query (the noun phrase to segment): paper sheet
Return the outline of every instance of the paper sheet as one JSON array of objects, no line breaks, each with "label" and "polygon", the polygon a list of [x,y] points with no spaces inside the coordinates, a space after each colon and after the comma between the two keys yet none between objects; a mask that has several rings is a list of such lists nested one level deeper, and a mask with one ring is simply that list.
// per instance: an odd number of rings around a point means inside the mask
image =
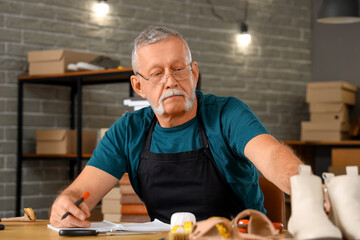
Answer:
[{"label": "paper sheet", "polygon": [[95,230],[99,232],[121,231],[135,231],[140,232],[145,231],[143,232],[154,231],[170,231],[172,227],[168,224],[164,223],[157,219],[155,219],[155,220],[151,222],[141,223],[126,223],[118,224],[105,220],[101,222],[92,222],[90,228],[58,228],[51,226],[53,225],[47,224],[48,228],[54,230],[58,232],[63,229],[78,229]]}]

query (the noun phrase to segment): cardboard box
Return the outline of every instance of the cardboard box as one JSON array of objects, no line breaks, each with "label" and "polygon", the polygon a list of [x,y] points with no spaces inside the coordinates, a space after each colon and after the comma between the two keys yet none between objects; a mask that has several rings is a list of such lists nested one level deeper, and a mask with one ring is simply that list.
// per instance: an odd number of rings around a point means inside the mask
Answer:
[{"label": "cardboard box", "polygon": [[343,140],[348,138],[348,133],[341,132],[339,131],[329,131],[313,130],[311,131],[302,129],[301,132],[301,140],[306,141],[338,141]]},{"label": "cardboard box", "polygon": [[319,121],[323,122],[327,121],[331,121],[348,122],[349,120],[349,111],[347,105],[346,105],[342,103],[310,103],[309,107],[310,113],[310,121],[314,122]]},{"label": "cardboard box", "polygon": [[349,131],[351,126],[350,125],[348,122],[331,121],[327,122],[326,121],[322,122],[315,122],[309,121],[311,122],[306,121],[302,121],[304,122],[301,122],[301,129],[307,131],[336,131],[347,132]]},{"label": "cardboard box", "polygon": [[333,148],[332,151],[332,166],[337,167],[354,166],[358,166],[360,169],[360,148],[350,148],[352,149],[346,148]]},{"label": "cardboard box", "polygon": [[103,214],[110,213],[121,213],[121,207],[120,200],[118,199],[103,199],[102,201],[102,205],[101,209]]},{"label": "cardboard box", "polygon": [[310,103],[317,102],[339,103],[343,103],[351,105],[355,105],[356,101],[356,97],[355,94],[358,88],[354,85],[346,82],[313,82],[307,84],[306,102]]},{"label": "cardboard box", "polygon": [[121,196],[120,192],[120,188],[119,187],[115,187],[109,191],[103,198],[104,199],[108,199],[112,200],[116,199],[114,200],[119,200],[119,204],[120,202]]},{"label": "cardboard box", "polygon": [[333,121],[338,122],[349,122],[349,115],[347,110],[340,114],[334,113],[310,113],[310,121],[313,122],[329,122]]},{"label": "cardboard box", "polygon": [[113,222],[120,222],[121,220],[121,216],[120,212],[118,213],[104,213],[103,216],[103,220],[105,220]]},{"label": "cardboard box", "polygon": [[121,198],[120,189],[119,187],[115,187],[111,190],[103,197],[101,207],[101,211],[104,215],[104,219],[110,221],[120,221],[121,215],[121,205],[120,200]]},{"label": "cardboard box", "polygon": [[59,50],[54,50],[32,51],[28,52],[29,75],[54,74],[59,74],[67,72],[67,65],[70,63],[85,62],[89,62],[99,56],[98,54],[85,53],[81,52],[69,51],[70,50],[57,49]]},{"label": "cardboard box", "polygon": [[328,172],[333,173],[334,173],[335,176],[342,175],[346,174],[346,167],[333,166],[329,166],[328,171]]},{"label": "cardboard box", "polygon": [[[76,130],[56,129],[58,130],[36,130],[36,154],[76,154],[77,148],[76,149],[77,143],[77,137]],[[96,143],[97,131],[83,130],[82,133],[82,154],[91,154],[95,147]]]},{"label": "cardboard box", "polygon": [[105,132],[110,128],[101,128],[100,131],[100,137],[99,135],[100,139],[102,139],[102,138],[105,134]]},{"label": "cardboard box", "polygon": [[341,103],[334,103],[318,102],[320,103],[314,102],[316,103],[312,102],[309,104],[309,108],[310,112],[325,113],[327,113],[332,112],[330,113],[336,112],[338,113],[343,112],[344,109],[348,107],[345,104]]},{"label": "cardboard box", "polygon": [[98,130],[97,139],[96,145],[98,145],[102,138],[104,137],[105,133],[109,128],[101,128]]},{"label": "cardboard box", "polygon": [[332,121],[330,122],[303,122],[305,121],[301,122],[301,140],[311,141],[324,140],[336,141],[346,139],[348,138],[348,132],[350,128],[350,124],[347,122]]}]

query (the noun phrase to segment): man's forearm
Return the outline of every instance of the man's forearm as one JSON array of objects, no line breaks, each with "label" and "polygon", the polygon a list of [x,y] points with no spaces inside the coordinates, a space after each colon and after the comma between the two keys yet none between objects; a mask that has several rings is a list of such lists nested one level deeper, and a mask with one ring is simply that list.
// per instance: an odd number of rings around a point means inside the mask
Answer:
[{"label": "man's forearm", "polygon": [[75,200],[75,201],[79,199],[85,192],[88,192],[92,195],[86,200],[87,206],[88,204],[90,210],[92,210],[102,198],[118,181],[118,179],[103,171],[96,168],[90,166],[86,166],[82,172],[64,191],[59,194],[58,198],[62,196],[66,195]]},{"label": "man's forearm", "polygon": [[288,146],[284,145],[280,143],[280,144],[276,146],[272,152],[272,161],[271,159],[272,164],[269,165],[269,174],[268,178],[274,182],[281,190],[290,195],[290,177],[294,175],[298,174],[299,165],[303,164],[303,163]]},{"label": "man's forearm", "polygon": [[299,164],[303,164],[300,159],[296,156],[290,148],[280,143],[272,136],[268,134],[262,134],[255,137],[249,141],[244,150],[245,155],[267,179],[273,183],[278,187],[285,193],[290,194],[290,177],[298,173]]}]

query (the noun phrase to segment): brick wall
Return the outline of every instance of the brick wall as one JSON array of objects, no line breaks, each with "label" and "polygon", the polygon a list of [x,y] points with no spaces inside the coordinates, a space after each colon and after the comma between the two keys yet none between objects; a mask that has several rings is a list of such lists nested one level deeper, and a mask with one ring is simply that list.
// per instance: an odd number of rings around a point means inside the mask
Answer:
[{"label": "brick wall", "polygon": [[[63,48],[102,54],[121,60],[123,66],[130,67],[131,43],[135,36],[148,25],[165,25],[178,29],[188,41],[193,53],[193,59],[197,61],[202,75],[202,90],[206,93],[238,97],[250,105],[274,136],[281,139],[299,139],[300,121],[307,118],[306,104],[304,103],[305,87],[310,78],[311,0],[249,0],[247,21],[253,40],[249,47],[241,48],[236,43],[236,35],[238,31],[238,21],[244,17],[245,0],[187,0],[183,1],[169,0],[109,0],[110,12],[106,18],[97,18],[92,12],[92,4],[96,1],[84,0],[0,0],[0,218],[14,215],[15,202],[17,98],[17,76],[26,74],[27,65],[26,61],[27,51],[31,50]],[[25,85],[24,126],[24,153],[31,153],[35,151],[35,128],[69,128],[69,105],[70,91],[65,87],[52,87],[37,85]],[[39,218],[46,218],[48,210],[59,189],[68,183],[68,163],[63,161],[27,161],[23,165],[23,193],[22,206],[34,208]],[[84,127],[90,129],[110,126],[122,114],[122,99],[128,96],[128,88],[126,84],[113,84],[84,87]]]}]

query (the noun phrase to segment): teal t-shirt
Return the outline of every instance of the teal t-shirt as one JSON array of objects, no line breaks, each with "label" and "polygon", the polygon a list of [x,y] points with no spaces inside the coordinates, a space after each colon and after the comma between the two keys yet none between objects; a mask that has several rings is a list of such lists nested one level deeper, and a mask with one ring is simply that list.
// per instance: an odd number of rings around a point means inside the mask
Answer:
[{"label": "teal t-shirt", "polygon": [[[246,208],[255,209],[264,212],[263,203],[263,197],[258,184],[258,174],[256,168],[244,155],[244,149],[246,145],[252,138],[261,134],[268,134],[267,130],[247,105],[240,100],[233,97],[219,97],[197,91],[196,94],[211,152],[220,171]],[[127,113],[112,125],[106,133],[95,150],[88,164],[98,168],[120,179],[124,173],[128,171],[134,190],[138,193],[137,171],[142,150],[149,128],[151,120],[154,114],[151,108],[147,107],[131,113]],[[157,123],[152,136],[150,151],[158,153],[174,153],[195,150],[201,148],[198,126],[198,119],[196,117],[181,125],[170,128],[163,128]]]},{"label": "teal t-shirt", "polygon": [[200,141],[199,131],[198,126],[199,126],[197,116],[189,121],[181,125],[175,127],[169,128],[165,128],[161,127],[158,123],[156,124],[152,135],[152,139],[150,149],[151,152],[160,153],[173,153],[190,151],[202,148]]}]

